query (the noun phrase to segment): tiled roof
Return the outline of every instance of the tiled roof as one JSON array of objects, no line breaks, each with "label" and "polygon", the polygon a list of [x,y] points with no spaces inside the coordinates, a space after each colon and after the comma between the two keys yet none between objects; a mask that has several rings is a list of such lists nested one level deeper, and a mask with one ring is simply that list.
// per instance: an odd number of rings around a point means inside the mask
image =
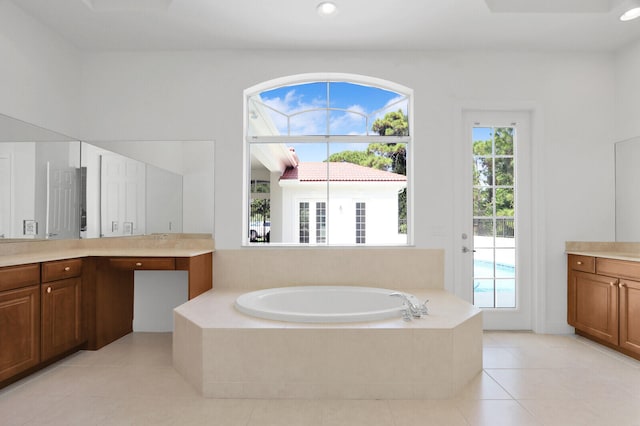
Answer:
[{"label": "tiled roof", "polygon": [[287,168],[279,180],[297,180],[307,182],[327,181],[327,167],[329,171],[330,181],[340,181],[379,182],[390,181],[403,182],[407,180],[405,175],[389,172],[345,162],[300,162],[296,168]]}]

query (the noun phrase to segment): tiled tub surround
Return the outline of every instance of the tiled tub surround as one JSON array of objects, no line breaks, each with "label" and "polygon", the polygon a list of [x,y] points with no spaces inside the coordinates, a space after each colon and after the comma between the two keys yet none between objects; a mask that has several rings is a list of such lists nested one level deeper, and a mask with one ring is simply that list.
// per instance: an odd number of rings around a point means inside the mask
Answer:
[{"label": "tiled tub surround", "polygon": [[[214,259],[214,289],[178,307],[174,312],[173,362],[176,369],[204,396],[215,398],[257,398],[436,399],[453,397],[482,370],[482,318],[478,309],[443,290],[443,254],[441,250],[384,248],[380,249],[317,249],[217,250]],[[296,285],[330,285],[364,285],[406,291],[422,300],[429,299],[429,316],[408,322],[398,318],[362,323],[308,324],[264,320],[242,314],[234,308],[235,299],[248,290]]]}]

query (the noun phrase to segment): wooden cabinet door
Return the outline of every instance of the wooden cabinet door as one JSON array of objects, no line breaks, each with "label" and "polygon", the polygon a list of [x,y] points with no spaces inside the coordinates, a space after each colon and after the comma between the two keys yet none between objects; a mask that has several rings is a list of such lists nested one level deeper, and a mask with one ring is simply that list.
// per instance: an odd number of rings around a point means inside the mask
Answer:
[{"label": "wooden cabinet door", "polygon": [[582,272],[572,271],[569,278],[570,315],[571,323],[575,328],[607,342],[618,345],[618,279]]},{"label": "wooden cabinet door", "polygon": [[0,292],[0,382],[40,363],[40,297],[39,284],[18,289]]},{"label": "wooden cabinet door", "polygon": [[620,289],[620,346],[623,348],[638,354],[640,354],[640,282],[628,280],[621,280],[619,285]]},{"label": "wooden cabinet door", "polygon": [[42,315],[41,319],[42,341],[42,357],[43,361],[60,354],[79,345],[83,342],[81,315],[82,310],[81,297],[81,279],[77,277],[48,283],[41,285]]}]

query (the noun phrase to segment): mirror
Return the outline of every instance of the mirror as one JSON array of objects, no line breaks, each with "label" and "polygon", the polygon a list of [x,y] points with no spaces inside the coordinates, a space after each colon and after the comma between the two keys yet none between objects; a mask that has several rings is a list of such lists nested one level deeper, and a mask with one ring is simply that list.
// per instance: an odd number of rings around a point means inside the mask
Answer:
[{"label": "mirror", "polygon": [[[95,238],[101,235],[138,235],[156,233],[213,233],[213,141],[114,141],[83,143],[61,134],[0,114],[0,242],[24,241],[24,239],[62,239]],[[104,172],[109,174],[101,177],[101,161],[105,162]],[[118,177],[118,171],[126,170],[124,177]]]},{"label": "mirror", "polygon": [[[88,238],[182,232],[212,233],[213,195],[213,143],[209,141],[94,141],[82,144],[81,177],[83,189],[81,199],[81,238]],[[190,226],[185,230],[183,212],[189,213]],[[193,212],[198,212],[205,218],[194,217]]]},{"label": "mirror", "polygon": [[638,215],[640,211],[640,162],[640,136],[624,141],[615,144],[615,228],[616,241],[621,242],[636,242],[640,241],[640,221]]},{"label": "mirror", "polygon": [[0,114],[0,241],[7,242],[28,239],[74,239],[79,237],[80,153],[80,142],[61,134]]}]

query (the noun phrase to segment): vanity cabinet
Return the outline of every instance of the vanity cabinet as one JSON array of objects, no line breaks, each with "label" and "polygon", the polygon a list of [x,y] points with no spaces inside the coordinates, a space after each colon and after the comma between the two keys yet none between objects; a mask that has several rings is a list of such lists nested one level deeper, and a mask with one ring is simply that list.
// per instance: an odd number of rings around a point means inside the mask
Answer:
[{"label": "vanity cabinet", "polygon": [[620,281],[620,313],[619,344],[624,349],[635,353],[640,354],[640,280],[636,281],[624,279]]},{"label": "vanity cabinet", "polygon": [[76,259],[65,260],[42,263],[41,308],[41,351],[42,361],[46,361],[56,356],[64,353],[84,343],[84,328],[82,310],[82,259]]},{"label": "vanity cabinet", "polygon": [[576,328],[576,333],[593,339],[640,359],[640,262],[636,262],[587,256],[568,255],[568,323]]},{"label": "vanity cabinet", "polygon": [[134,273],[138,270],[188,270],[188,299],[192,298],[212,288],[212,252],[202,254],[184,257],[84,257],[11,266],[0,267],[0,388],[81,348],[93,350],[98,349],[131,332],[133,323]]},{"label": "vanity cabinet", "polygon": [[37,365],[40,361],[40,263],[23,265],[0,268],[0,382],[16,375]]},{"label": "vanity cabinet", "polygon": [[212,288],[212,252],[188,257],[92,257],[85,260],[87,266],[83,275],[91,285],[86,287],[84,302],[87,309],[87,325],[88,349],[93,350],[98,349],[132,332],[133,328],[134,298],[134,271],[165,270],[183,270],[188,271],[188,299],[193,298]]}]

